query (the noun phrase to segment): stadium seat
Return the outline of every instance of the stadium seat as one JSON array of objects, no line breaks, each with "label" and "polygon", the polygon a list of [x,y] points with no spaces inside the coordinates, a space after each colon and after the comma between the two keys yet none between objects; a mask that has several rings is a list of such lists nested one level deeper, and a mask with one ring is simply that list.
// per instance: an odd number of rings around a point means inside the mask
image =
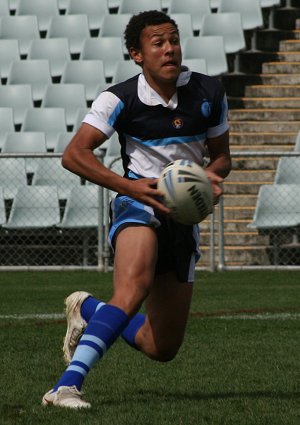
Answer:
[{"label": "stadium seat", "polygon": [[125,14],[113,14],[105,15],[103,21],[103,23],[100,29],[99,36],[102,37],[121,37],[123,40],[123,36],[126,25],[127,26],[128,22],[132,15],[132,13],[126,13],[128,14],[123,13]]},{"label": "stadium seat", "polygon": [[[47,153],[45,134],[42,132],[16,132],[7,134],[6,138],[4,142],[2,152],[5,153]],[[35,172],[37,162],[36,158],[25,157],[26,173],[31,174]]]},{"label": "stadium seat", "polygon": [[39,187],[29,186],[19,187],[13,202],[11,211],[7,223],[3,226],[7,229],[28,229],[47,228],[55,226],[60,222],[60,215],[58,195],[56,187],[42,186]]},{"label": "stadium seat", "polygon": [[69,228],[76,229],[82,229],[87,228],[98,227],[98,221],[99,223],[98,214],[99,208],[98,193],[98,189],[97,185],[90,185],[86,186],[73,187],[71,191],[70,195],[67,200],[66,205],[61,223],[59,225],[60,228],[65,229]]},{"label": "stadium seat", "polygon": [[171,0],[170,5],[168,12],[169,14],[180,13],[190,13],[192,20],[192,25],[193,31],[197,32],[201,31],[202,23],[203,16],[211,13],[210,3],[209,0],[184,0],[186,1],[178,0]]},{"label": "stadium seat", "polygon": [[221,36],[204,36],[200,37],[194,37],[187,40],[184,46],[183,51],[183,55],[184,59],[188,59],[199,58],[205,59],[207,67],[207,74],[213,76],[217,76],[227,72],[228,70],[227,58],[226,56],[223,37]]},{"label": "stadium seat", "polygon": [[102,60],[104,63],[104,71],[106,79],[111,79],[115,73],[117,65],[119,61],[124,59],[123,50],[123,45],[122,41],[120,37],[101,37],[95,38],[86,39],[80,57],[81,60]]},{"label": "stadium seat", "polygon": [[26,110],[23,123],[21,129],[22,132],[45,132],[47,150],[49,151],[53,150],[57,142],[58,137],[61,132],[66,132],[67,128],[65,112],[64,108],[54,108],[49,107],[45,108],[30,108]]},{"label": "stadium seat", "polygon": [[10,15],[10,11],[9,0],[1,0],[0,5],[0,16],[8,16]]},{"label": "stadium seat", "polygon": [[280,6],[281,2],[281,0],[260,0],[260,4],[262,9],[267,9],[269,14],[268,15],[268,29],[274,29],[274,6]]},{"label": "stadium seat", "polygon": [[47,31],[49,27],[52,16],[56,16],[59,15],[59,12],[57,0],[20,0],[17,4],[15,15],[33,15],[37,16],[38,22],[39,31]]},{"label": "stadium seat", "polygon": [[200,37],[205,36],[222,36],[224,41],[224,47],[226,53],[235,53],[241,50],[245,49],[246,45],[245,40],[240,13],[235,13],[219,13],[207,15],[204,16],[202,26]]},{"label": "stadium seat", "polygon": [[57,153],[63,153],[66,148],[70,142],[72,138],[75,134],[75,132],[65,132],[59,134],[56,144],[54,148],[54,152]]},{"label": "stadium seat", "polygon": [[88,17],[88,24],[90,30],[100,30],[103,20],[104,16],[109,13],[108,3],[107,0],[69,0],[66,10],[66,14],[86,14]]},{"label": "stadium seat", "polygon": [[19,44],[18,40],[14,39],[10,39],[6,40],[0,40],[0,76],[2,79],[6,79],[8,75],[8,73],[11,63],[15,60],[19,60],[20,58]]},{"label": "stadium seat", "polygon": [[0,17],[0,39],[15,39],[19,41],[19,46],[20,54],[26,56],[28,53],[30,43],[34,39],[38,39],[40,36],[38,25],[37,17],[32,15],[26,16],[6,16]]},{"label": "stadium seat", "polygon": [[171,13],[170,16],[176,23],[178,27],[180,38],[181,44],[183,45],[184,44],[186,39],[189,38],[193,37],[192,23],[192,19],[190,14],[186,13]]},{"label": "stadium seat", "polygon": [[[112,136],[105,142],[106,148],[106,152],[104,158],[104,163],[105,165],[110,167],[111,164],[115,159],[120,158],[121,154],[121,148],[120,143],[118,137],[118,133],[114,132]],[[104,145],[100,146],[100,149],[104,147],[102,146]]]},{"label": "stadium seat", "polygon": [[276,171],[274,182],[277,184],[299,184],[300,187],[300,157],[283,157],[279,159]]},{"label": "stadium seat", "polygon": [[31,41],[29,48],[28,55],[27,59],[49,59],[51,77],[52,76],[54,78],[61,77],[66,61],[71,60],[71,55],[69,46],[69,42],[67,38],[55,38],[49,39],[36,39]]},{"label": "stadium seat", "polygon": [[0,176],[0,185],[3,189],[4,198],[8,200],[12,199],[15,197],[18,187],[27,185],[27,180],[25,160],[24,158],[0,158],[0,167],[1,171]]},{"label": "stadium seat", "polygon": [[104,65],[102,60],[81,60],[77,61],[73,61],[67,62],[63,71],[61,82],[64,83],[79,83],[84,84],[85,90],[86,100],[89,101],[94,100],[98,93],[98,88],[100,84],[105,84],[106,82],[104,71]]},{"label": "stadium seat", "polygon": [[242,20],[242,26],[244,30],[249,30],[254,29],[258,27],[263,27],[263,19],[261,7],[260,0],[220,0],[220,4],[218,8],[218,13],[233,12],[240,13]]},{"label": "stadium seat", "polygon": [[69,46],[71,55],[73,54],[78,55],[81,53],[82,49],[85,39],[90,37],[90,33],[88,23],[88,17],[84,14],[79,15],[61,15],[52,17],[50,22],[49,29],[47,33],[47,38],[58,38],[63,37],[68,38],[69,42]]},{"label": "stadium seat", "polygon": [[47,87],[45,95],[42,101],[42,108],[51,107],[60,107],[65,108],[66,120],[67,126],[73,126],[75,122],[76,114],[78,108],[82,108],[86,107],[85,88],[83,84],[52,84]]},{"label": "stadium seat", "polygon": [[13,108],[13,112],[14,122],[15,125],[20,125],[23,123],[25,112],[27,108],[32,108],[33,106],[32,90],[30,85],[7,85],[3,86],[0,86],[0,107],[9,107]]},{"label": "stadium seat", "polygon": [[6,223],[6,216],[5,201],[4,196],[3,189],[4,188],[0,187],[0,225],[2,225]]},{"label": "stadium seat", "polygon": [[299,130],[296,137],[295,142],[294,151],[296,152],[300,152],[300,130]]},{"label": "stadium seat", "polygon": [[72,173],[64,168],[61,163],[61,158],[39,158],[37,162],[37,166],[32,181],[32,185],[37,186],[57,186],[58,188],[59,199],[66,199],[69,197],[72,187],[80,186],[81,182],[80,177]]},{"label": "stadium seat", "polygon": [[161,4],[161,0],[137,0],[139,1],[133,0],[120,0],[120,4],[118,9],[118,13],[124,14],[129,13],[136,14],[144,11],[151,10],[161,10],[162,6]]},{"label": "stadium seat", "polygon": [[278,229],[297,226],[300,226],[300,184],[277,184],[273,185],[264,185],[260,188],[255,212],[253,220],[248,227],[259,229],[258,230],[265,230]]},{"label": "stadium seat", "polygon": [[7,133],[15,131],[13,113],[13,109],[10,107],[0,107],[0,150],[2,150],[3,144],[6,137]]},{"label": "stadium seat", "polygon": [[204,74],[207,74],[207,68],[205,59],[202,59],[198,58],[196,59],[184,59],[183,61],[183,65],[185,65],[192,71]]},{"label": "stadium seat", "polygon": [[84,118],[89,111],[89,108],[78,108],[76,112],[74,125],[73,130],[73,131],[77,131],[81,125]]},{"label": "stadium seat", "polygon": [[45,59],[34,59],[30,60],[21,60],[13,61],[10,67],[7,78],[7,84],[30,84],[32,91],[32,97],[34,102],[40,102],[44,97],[47,86],[52,83],[50,72],[50,68],[49,61]]},{"label": "stadium seat", "polygon": [[113,77],[112,81],[114,84],[128,79],[142,72],[142,68],[140,66],[136,65],[134,61],[132,60],[127,61],[123,60],[123,61],[118,62],[115,74]]}]

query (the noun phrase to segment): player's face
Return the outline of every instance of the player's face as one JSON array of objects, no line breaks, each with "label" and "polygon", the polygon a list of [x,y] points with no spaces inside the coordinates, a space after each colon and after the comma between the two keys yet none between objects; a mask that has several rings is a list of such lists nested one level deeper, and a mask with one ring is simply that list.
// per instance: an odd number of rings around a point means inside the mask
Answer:
[{"label": "player's face", "polygon": [[134,60],[142,65],[144,73],[148,82],[154,81],[159,84],[164,83],[175,83],[181,70],[181,64],[182,58],[180,42],[178,33],[175,27],[170,22],[158,25],[148,26],[143,29],[140,40],[141,49],[135,52]]}]

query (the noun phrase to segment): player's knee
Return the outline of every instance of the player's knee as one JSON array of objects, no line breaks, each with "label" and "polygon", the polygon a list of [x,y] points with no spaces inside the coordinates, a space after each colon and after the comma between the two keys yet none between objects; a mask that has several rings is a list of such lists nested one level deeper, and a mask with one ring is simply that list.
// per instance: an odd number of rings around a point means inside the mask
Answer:
[{"label": "player's knee", "polygon": [[177,345],[173,345],[165,347],[155,347],[149,355],[150,358],[157,361],[162,362],[169,362],[173,360],[176,356],[178,352],[180,347],[176,344]]}]

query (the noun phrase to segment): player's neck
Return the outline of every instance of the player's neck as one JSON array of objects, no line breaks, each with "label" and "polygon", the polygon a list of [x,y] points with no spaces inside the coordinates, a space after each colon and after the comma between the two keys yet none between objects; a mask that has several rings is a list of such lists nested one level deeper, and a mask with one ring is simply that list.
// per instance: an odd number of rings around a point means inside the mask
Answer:
[{"label": "player's neck", "polygon": [[165,82],[157,81],[153,79],[146,76],[145,77],[146,79],[151,88],[167,103],[169,102],[176,92],[176,81]]}]

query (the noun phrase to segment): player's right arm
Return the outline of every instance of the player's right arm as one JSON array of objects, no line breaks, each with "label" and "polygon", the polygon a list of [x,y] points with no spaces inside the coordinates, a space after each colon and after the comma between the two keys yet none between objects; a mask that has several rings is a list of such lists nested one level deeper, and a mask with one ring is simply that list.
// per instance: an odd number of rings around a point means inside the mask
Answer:
[{"label": "player's right arm", "polygon": [[158,210],[165,214],[170,211],[161,203],[156,198],[163,194],[155,188],[156,181],[152,179],[148,179],[130,180],[122,177],[112,171],[106,167],[98,160],[93,151],[103,143],[107,138],[105,134],[98,129],[84,122],[71,140],[64,153],[62,159],[62,165],[70,171],[98,185],[102,186],[119,193],[129,196]]}]

